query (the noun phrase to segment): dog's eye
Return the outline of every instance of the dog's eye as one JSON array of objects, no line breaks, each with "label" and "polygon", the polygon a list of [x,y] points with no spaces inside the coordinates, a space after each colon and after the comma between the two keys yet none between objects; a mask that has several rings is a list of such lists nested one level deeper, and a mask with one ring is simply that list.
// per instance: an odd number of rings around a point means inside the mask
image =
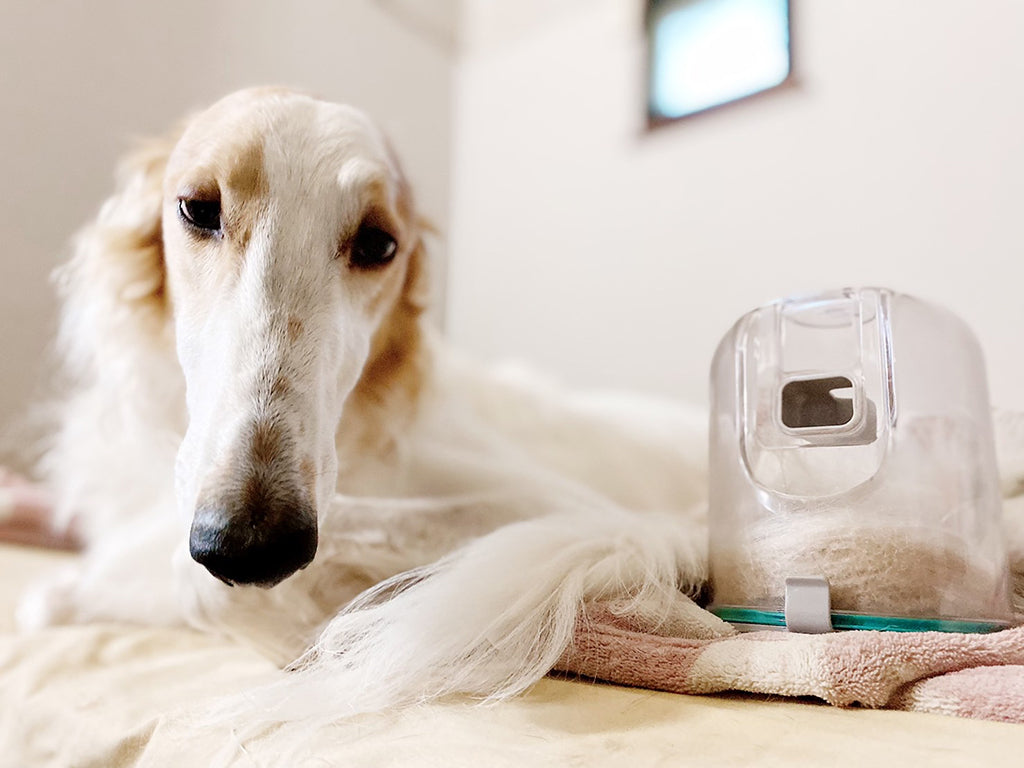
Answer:
[{"label": "dog's eye", "polygon": [[385,265],[393,259],[397,251],[397,244],[395,239],[388,233],[378,228],[366,225],[362,225],[358,231],[351,245],[350,263],[354,266],[364,268],[376,267]]},{"label": "dog's eye", "polygon": [[198,229],[208,232],[215,232],[221,229],[220,209],[220,202],[215,200],[179,199],[178,208],[180,216],[187,222]]}]

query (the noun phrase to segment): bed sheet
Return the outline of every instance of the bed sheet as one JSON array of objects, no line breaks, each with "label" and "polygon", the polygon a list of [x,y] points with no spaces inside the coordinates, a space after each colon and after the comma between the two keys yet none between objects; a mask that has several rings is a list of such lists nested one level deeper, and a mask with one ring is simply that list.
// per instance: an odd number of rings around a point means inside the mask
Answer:
[{"label": "bed sheet", "polygon": [[68,555],[0,544],[0,766],[27,768],[31,766],[340,766],[704,766],[885,765],[972,766],[1017,764],[1024,749],[1024,726],[905,712],[837,709],[818,703],[736,695],[684,696],[576,680],[547,678],[517,700],[486,707],[463,701],[451,701],[358,718],[309,731],[285,726],[270,729],[253,738],[242,738],[229,727],[201,728],[194,721],[205,701],[272,679],[279,673],[263,657],[229,641],[186,630],[107,625],[60,627],[25,636],[14,631],[12,610],[24,585],[66,562]]}]

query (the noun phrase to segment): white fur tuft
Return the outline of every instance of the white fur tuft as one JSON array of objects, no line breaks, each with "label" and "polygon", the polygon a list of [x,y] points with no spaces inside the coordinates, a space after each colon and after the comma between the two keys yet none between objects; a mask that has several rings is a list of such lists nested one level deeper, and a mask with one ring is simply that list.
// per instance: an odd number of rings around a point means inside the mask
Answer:
[{"label": "white fur tuft", "polygon": [[520,693],[549,672],[569,646],[577,618],[589,601],[615,601],[623,612],[668,617],[681,591],[694,591],[704,574],[704,554],[695,543],[701,540],[677,517],[655,514],[643,517],[610,508],[525,521],[509,525],[473,542],[436,563],[394,576],[363,594],[327,624],[315,645],[297,662],[283,681],[221,708],[219,716],[250,723],[289,720],[323,722],[370,711],[463,693],[491,703]]}]

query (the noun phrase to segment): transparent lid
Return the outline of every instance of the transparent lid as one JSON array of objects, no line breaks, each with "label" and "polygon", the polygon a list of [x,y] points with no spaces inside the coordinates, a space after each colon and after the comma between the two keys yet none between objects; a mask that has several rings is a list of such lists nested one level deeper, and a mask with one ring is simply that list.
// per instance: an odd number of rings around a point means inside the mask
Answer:
[{"label": "transparent lid", "polygon": [[979,346],[965,324],[943,309],[884,289],[849,289],[808,297],[782,300],[760,308],[741,318],[720,343],[711,373],[710,558],[714,608],[778,612],[784,607],[786,578],[817,576],[829,581],[832,611],[890,617],[1003,621],[1009,616],[1008,574],[1002,536],[1000,499],[984,364]]}]

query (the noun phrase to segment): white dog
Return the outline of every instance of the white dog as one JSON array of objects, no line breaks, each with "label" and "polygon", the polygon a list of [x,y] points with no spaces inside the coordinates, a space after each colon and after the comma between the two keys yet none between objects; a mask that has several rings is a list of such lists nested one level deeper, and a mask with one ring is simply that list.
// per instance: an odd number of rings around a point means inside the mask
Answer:
[{"label": "white dog", "polygon": [[494,697],[516,693],[547,672],[565,649],[581,606],[589,599],[626,599],[632,609],[661,615],[689,604],[682,596],[704,580],[703,531],[698,514],[704,492],[703,431],[686,413],[629,402],[564,401],[554,390],[516,375],[480,373],[443,349],[424,322],[427,258],[411,192],[394,155],[376,127],[361,112],[288,91],[264,89],[233,94],[192,119],[172,139],[147,146],[126,161],[117,191],[78,241],[73,261],[61,272],[64,307],[59,344],[69,375],[69,394],[60,407],[60,426],[44,467],[65,521],[75,514],[89,544],[85,562],[27,598],[20,617],[28,625],[104,619],[187,624],[252,642],[284,664],[307,652],[292,684],[311,686],[301,698],[317,711],[352,711],[458,692]]}]

